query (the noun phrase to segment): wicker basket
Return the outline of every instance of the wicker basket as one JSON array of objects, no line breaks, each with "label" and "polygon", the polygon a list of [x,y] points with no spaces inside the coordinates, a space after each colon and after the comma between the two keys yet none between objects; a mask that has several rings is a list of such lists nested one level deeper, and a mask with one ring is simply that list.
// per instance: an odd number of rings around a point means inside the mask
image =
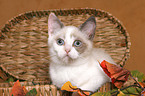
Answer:
[{"label": "wicker basket", "polygon": [[[48,35],[47,24],[47,20],[50,13],[50,12],[54,12],[58,17],[64,24],[65,25],[73,25],[78,26],[83,23],[86,19],[92,15],[95,16],[97,24],[96,29],[96,33],[94,41],[94,47],[103,48],[110,54],[116,63],[121,65],[122,67],[125,63],[125,62],[129,56],[130,42],[128,34],[120,22],[113,16],[107,12],[101,10],[95,9],[64,9],[62,10],[56,10],[38,11],[34,11],[25,13],[15,17],[7,22],[0,32],[0,66],[3,71],[7,74],[21,80],[26,80],[26,82],[30,82],[34,81],[41,82],[48,82],[49,85],[49,81],[48,71],[49,63],[49,58],[47,42]],[[47,94],[49,95],[46,90],[52,91],[49,89],[53,89],[55,90],[57,89],[53,87],[50,87],[50,85],[33,86],[30,83],[31,87],[35,87],[38,89],[40,88],[43,94]],[[0,89],[2,93],[5,94],[11,90],[11,87],[6,86],[8,87],[4,88],[2,85]],[[101,91],[105,91],[105,90],[110,88],[107,83],[101,90]],[[29,84],[26,88],[30,88]],[[53,94],[57,93],[57,91],[55,91]],[[3,96],[7,96],[9,95],[5,95]]]}]

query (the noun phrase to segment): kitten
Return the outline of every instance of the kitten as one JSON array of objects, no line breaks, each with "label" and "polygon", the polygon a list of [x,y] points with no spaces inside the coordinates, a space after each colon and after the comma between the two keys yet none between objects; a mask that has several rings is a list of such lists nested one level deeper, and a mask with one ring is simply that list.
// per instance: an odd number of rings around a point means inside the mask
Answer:
[{"label": "kitten", "polygon": [[69,81],[73,84],[72,85],[76,86],[82,89],[83,90],[95,91],[105,83],[110,82],[110,78],[106,75],[100,66],[99,62],[101,62],[104,60],[114,64],[114,62],[110,56],[103,50],[101,49],[93,48],[93,39],[95,34],[96,26],[96,22],[94,17],[92,16],[85,21],[80,27],[70,26],[64,26],[61,22],[55,15],[56,14],[52,13],[49,15],[48,22],[48,34],[49,36],[48,41],[50,56],[50,64],[49,71],[51,79],[54,85],[55,85],[59,88],[61,88],[63,84]]}]

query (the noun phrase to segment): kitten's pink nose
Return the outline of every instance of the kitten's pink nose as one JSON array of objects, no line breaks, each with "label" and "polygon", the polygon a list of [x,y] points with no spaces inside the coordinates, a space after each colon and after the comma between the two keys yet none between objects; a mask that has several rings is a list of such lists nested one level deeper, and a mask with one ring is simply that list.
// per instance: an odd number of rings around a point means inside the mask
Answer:
[{"label": "kitten's pink nose", "polygon": [[69,49],[65,49],[65,50],[67,54],[71,51]]}]

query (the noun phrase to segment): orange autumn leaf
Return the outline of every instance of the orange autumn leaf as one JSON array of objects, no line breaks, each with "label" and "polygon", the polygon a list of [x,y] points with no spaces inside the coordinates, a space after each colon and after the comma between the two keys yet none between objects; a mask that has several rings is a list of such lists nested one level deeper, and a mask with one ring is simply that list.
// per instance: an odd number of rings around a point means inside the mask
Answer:
[{"label": "orange autumn leaf", "polygon": [[22,88],[25,94],[28,92],[25,86],[22,87]]},{"label": "orange autumn leaf", "polygon": [[139,82],[140,86],[143,88],[145,88],[145,83],[141,82]]},{"label": "orange autumn leaf", "polygon": [[63,90],[71,92],[78,92],[80,96],[89,96],[91,92],[87,91],[84,91],[79,88],[75,87],[77,86],[72,86],[71,82],[69,81],[65,83],[61,88],[61,90]]},{"label": "orange autumn leaf", "polygon": [[16,96],[25,96],[28,91],[26,90],[25,86],[22,87],[18,79],[14,84],[13,88],[12,86],[12,92],[11,90],[10,96],[13,96],[11,95]]},{"label": "orange autumn leaf", "polygon": [[72,86],[71,82],[69,81],[65,83],[61,88],[61,90],[70,91],[74,91],[72,90],[78,88],[76,86]]},{"label": "orange autumn leaf", "polygon": [[145,89],[141,92],[141,96],[145,96]]},{"label": "orange autumn leaf", "polygon": [[144,87],[144,89],[141,93],[141,96],[145,96],[145,87],[145,83],[141,82],[138,82],[143,89]]},{"label": "orange autumn leaf", "polygon": [[127,82],[130,72],[128,70],[124,69],[121,67],[117,65],[112,64],[104,60],[105,61],[100,62],[102,63],[100,64],[105,73],[110,77],[112,82],[117,88],[121,88],[122,86],[125,82],[126,80]]}]

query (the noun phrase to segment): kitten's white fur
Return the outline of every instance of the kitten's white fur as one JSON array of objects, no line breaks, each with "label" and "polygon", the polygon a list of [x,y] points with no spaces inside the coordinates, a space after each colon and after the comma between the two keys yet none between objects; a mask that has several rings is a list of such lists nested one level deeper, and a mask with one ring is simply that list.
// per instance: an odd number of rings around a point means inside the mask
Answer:
[{"label": "kitten's white fur", "polygon": [[[79,28],[72,26],[66,26],[62,28],[57,30],[57,32],[53,32],[55,33],[53,35],[50,31],[49,35],[50,35],[48,39],[49,48],[51,59],[49,70],[50,76],[53,83],[55,85],[60,88],[62,87],[62,85],[68,81],[70,81],[72,84],[73,85],[78,87],[82,89],[82,90],[86,90],[95,91],[105,83],[108,82],[110,82],[110,78],[106,75],[100,66],[99,62],[101,62],[104,60],[114,64],[114,62],[110,56],[103,50],[101,49],[93,48],[92,41],[87,39],[86,35],[81,32],[80,32]],[[84,53],[81,54],[72,46],[74,41],[76,38],[73,34],[77,34],[77,37],[78,37],[82,38],[83,42],[87,43],[87,47]],[[65,43],[65,45],[63,46],[59,46],[56,42],[56,40],[58,37],[64,39]],[[70,51],[68,55],[65,51],[65,49],[69,49]],[[73,61],[69,62],[68,58],[69,60],[70,57],[72,60]],[[50,24],[47,25],[50,26]]]}]

